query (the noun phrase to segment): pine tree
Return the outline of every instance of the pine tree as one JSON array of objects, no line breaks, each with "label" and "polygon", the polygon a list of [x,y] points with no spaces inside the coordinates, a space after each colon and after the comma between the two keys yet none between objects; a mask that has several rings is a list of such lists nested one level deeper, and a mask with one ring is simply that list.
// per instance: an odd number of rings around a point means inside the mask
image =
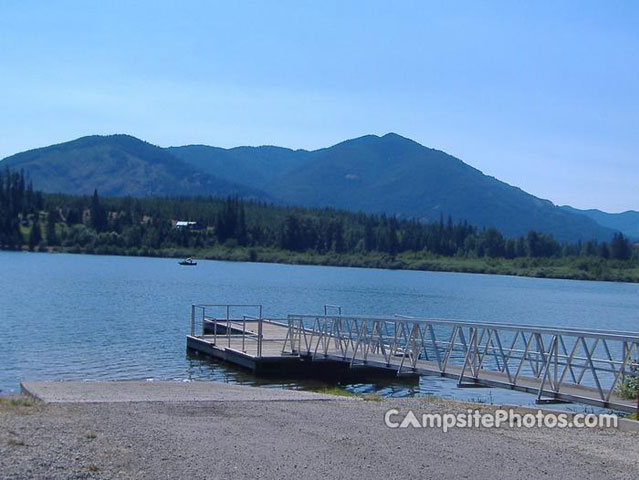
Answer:
[{"label": "pine tree", "polygon": [[242,246],[246,246],[248,242],[247,228],[246,224],[245,211],[244,205],[243,204],[239,206],[239,210],[236,230],[235,235],[239,245]]},{"label": "pine tree", "polygon": [[630,243],[622,233],[616,233],[613,237],[610,246],[610,257],[617,260],[628,260],[631,255],[631,250]]},{"label": "pine tree", "polygon": [[392,218],[390,222],[388,234],[388,253],[393,257],[398,253],[399,245],[397,234],[397,223],[396,219]]},{"label": "pine tree", "polygon": [[364,247],[366,251],[372,251],[377,248],[376,241],[375,233],[373,225],[373,221],[368,220],[365,225],[364,242]]},{"label": "pine tree", "polygon": [[92,199],[90,208],[91,220],[91,224],[94,229],[99,233],[105,231],[107,226],[107,217],[106,212],[103,206],[101,205],[98,194],[97,189],[95,189]]},{"label": "pine tree", "polygon": [[42,239],[40,226],[37,218],[33,223],[29,237],[28,244],[29,251],[33,251],[39,244]]},{"label": "pine tree", "polygon": [[50,209],[47,215],[46,236],[47,246],[55,246],[59,245],[59,240],[56,231],[55,227],[57,219],[57,214],[54,209]]}]

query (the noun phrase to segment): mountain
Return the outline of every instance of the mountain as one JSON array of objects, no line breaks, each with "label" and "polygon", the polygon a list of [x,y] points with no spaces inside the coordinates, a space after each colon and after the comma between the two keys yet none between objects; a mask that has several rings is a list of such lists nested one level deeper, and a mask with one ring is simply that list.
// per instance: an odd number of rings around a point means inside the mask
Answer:
[{"label": "mountain", "polygon": [[315,153],[313,161],[282,177],[273,187],[279,198],[292,203],[302,203],[315,206],[324,205],[375,212],[384,212],[428,220],[436,220],[442,215],[465,220],[477,226],[495,226],[508,236],[522,235],[533,229],[554,234],[559,240],[599,238],[611,238],[612,232],[589,219],[563,211],[547,200],[543,200],[487,175],[444,152],[425,147],[413,141],[392,133],[381,137],[371,135],[347,141]]},{"label": "mountain", "polygon": [[255,188],[263,188],[289,172],[302,165],[313,156],[310,152],[303,150],[293,150],[285,148],[272,146],[250,147],[239,147],[227,149],[202,145],[190,145],[179,147],[170,147],[166,149],[173,155],[187,163],[205,172],[230,181],[237,181]]},{"label": "mountain", "polygon": [[73,141],[20,153],[4,159],[0,165],[6,165],[14,169],[25,169],[37,189],[50,193],[91,194],[96,187],[102,195],[113,196],[196,195],[228,195],[232,194],[267,199],[268,195],[250,187],[236,184],[203,172],[177,159],[164,149],[127,135],[86,136]]},{"label": "mountain", "polygon": [[6,159],[1,163],[27,171],[37,188],[49,192],[89,194],[96,188],[104,195],[236,195],[292,205],[330,207],[394,215],[431,221],[450,215],[456,220],[465,220],[480,227],[496,227],[508,236],[524,235],[531,229],[552,234],[560,241],[610,239],[618,227],[600,225],[593,218],[561,208],[487,175],[445,152],[425,147],[412,140],[391,133],[383,136],[368,135],[315,151],[293,150],[276,146],[224,148],[196,145],[163,149],[127,135],[92,136],[57,145],[21,153]]},{"label": "mountain", "polygon": [[296,151],[274,147],[224,149],[196,146],[174,148],[169,150],[192,165],[228,180],[244,183],[263,189],[272,196],[292,205],[327,206],[351,210],[391,214],[431,221],[450,215],[455,219],[464,219],[474,225],[499,228],[506,236],[524,235],[531,229],[553,234],[560,240],[610,239],[615,231],[597,224],[594,220],[562,210],[547,200],[543,200],[489,176],[444,152],[425,147],[409,139],[391,133],[381,137],[369,135],[340,143],[331,147],[310,152],[302,150]]},{"label": "mountain", "polygon": [[620,213],[609,213],[596,209],[581,210],[568,206],[562,206],[562,210],[575,214],[580,214],[590,218],[601,225],[621,232],[628,237],[635,239],[639,239],[639,212],[630,210]]}]

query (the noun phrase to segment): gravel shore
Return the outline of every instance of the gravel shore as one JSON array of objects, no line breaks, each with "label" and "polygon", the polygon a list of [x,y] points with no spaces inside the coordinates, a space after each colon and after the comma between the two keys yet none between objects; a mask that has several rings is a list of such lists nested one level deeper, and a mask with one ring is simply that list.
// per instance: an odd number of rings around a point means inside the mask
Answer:
[{"label": "gravel shore", "polygon": [[226,393],[218,399],[197,401],[173,400],[113,402],[51,403],[34,402],[23,396],[1,399],[0,404],[0,479],[199,479],[236,478],[256,479],[305,478],[357,478],[518,479],[554,478],[571,479],[636,479],[639,474],[639,435],[608,429],[454,429],[445,433],[437,429],[390,429],[384,425],[384,413],[390,408],[421,413],[457,413],[466,411],[467,406],[431,398],[375,401],[306,398],[244,399],[245,391],[235,395]]}]

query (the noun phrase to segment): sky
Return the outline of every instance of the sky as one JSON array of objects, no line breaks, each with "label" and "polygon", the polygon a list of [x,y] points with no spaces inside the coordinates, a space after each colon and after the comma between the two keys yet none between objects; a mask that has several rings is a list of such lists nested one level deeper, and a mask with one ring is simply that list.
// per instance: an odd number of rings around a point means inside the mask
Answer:
[{"label": "sky", "polygon": [[0,158],[22,151],[93,134],[127,133],[163,147],[196,143],[227,147],[246,145],[275,145],[314,150],[367,134],[394,132],[458,157],[484,172],[557,204],[616,212],[639,207],[639,2],[591,1],[301,1],[71,1],[1,0],[0,5]]}]

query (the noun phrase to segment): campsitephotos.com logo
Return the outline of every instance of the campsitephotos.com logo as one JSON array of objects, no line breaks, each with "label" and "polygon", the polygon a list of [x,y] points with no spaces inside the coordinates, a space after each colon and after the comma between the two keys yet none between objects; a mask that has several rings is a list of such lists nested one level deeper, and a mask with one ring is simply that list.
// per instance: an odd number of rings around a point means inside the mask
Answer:
[{"label": "campsitephotos.com logo", "polygon": [[384,424],[390,428],[435,428],[440,429],[444,432],[454,428],[605,428],[618,428],[618,416],[614,414],[558,413],[539,410],[535,413],[520,413],[512,409],[498,409],[488,412],[470,409],[462,413],[424,413],[418,416],[411,410],[404,414],[396,409],[389,409],[384,416]]}]

